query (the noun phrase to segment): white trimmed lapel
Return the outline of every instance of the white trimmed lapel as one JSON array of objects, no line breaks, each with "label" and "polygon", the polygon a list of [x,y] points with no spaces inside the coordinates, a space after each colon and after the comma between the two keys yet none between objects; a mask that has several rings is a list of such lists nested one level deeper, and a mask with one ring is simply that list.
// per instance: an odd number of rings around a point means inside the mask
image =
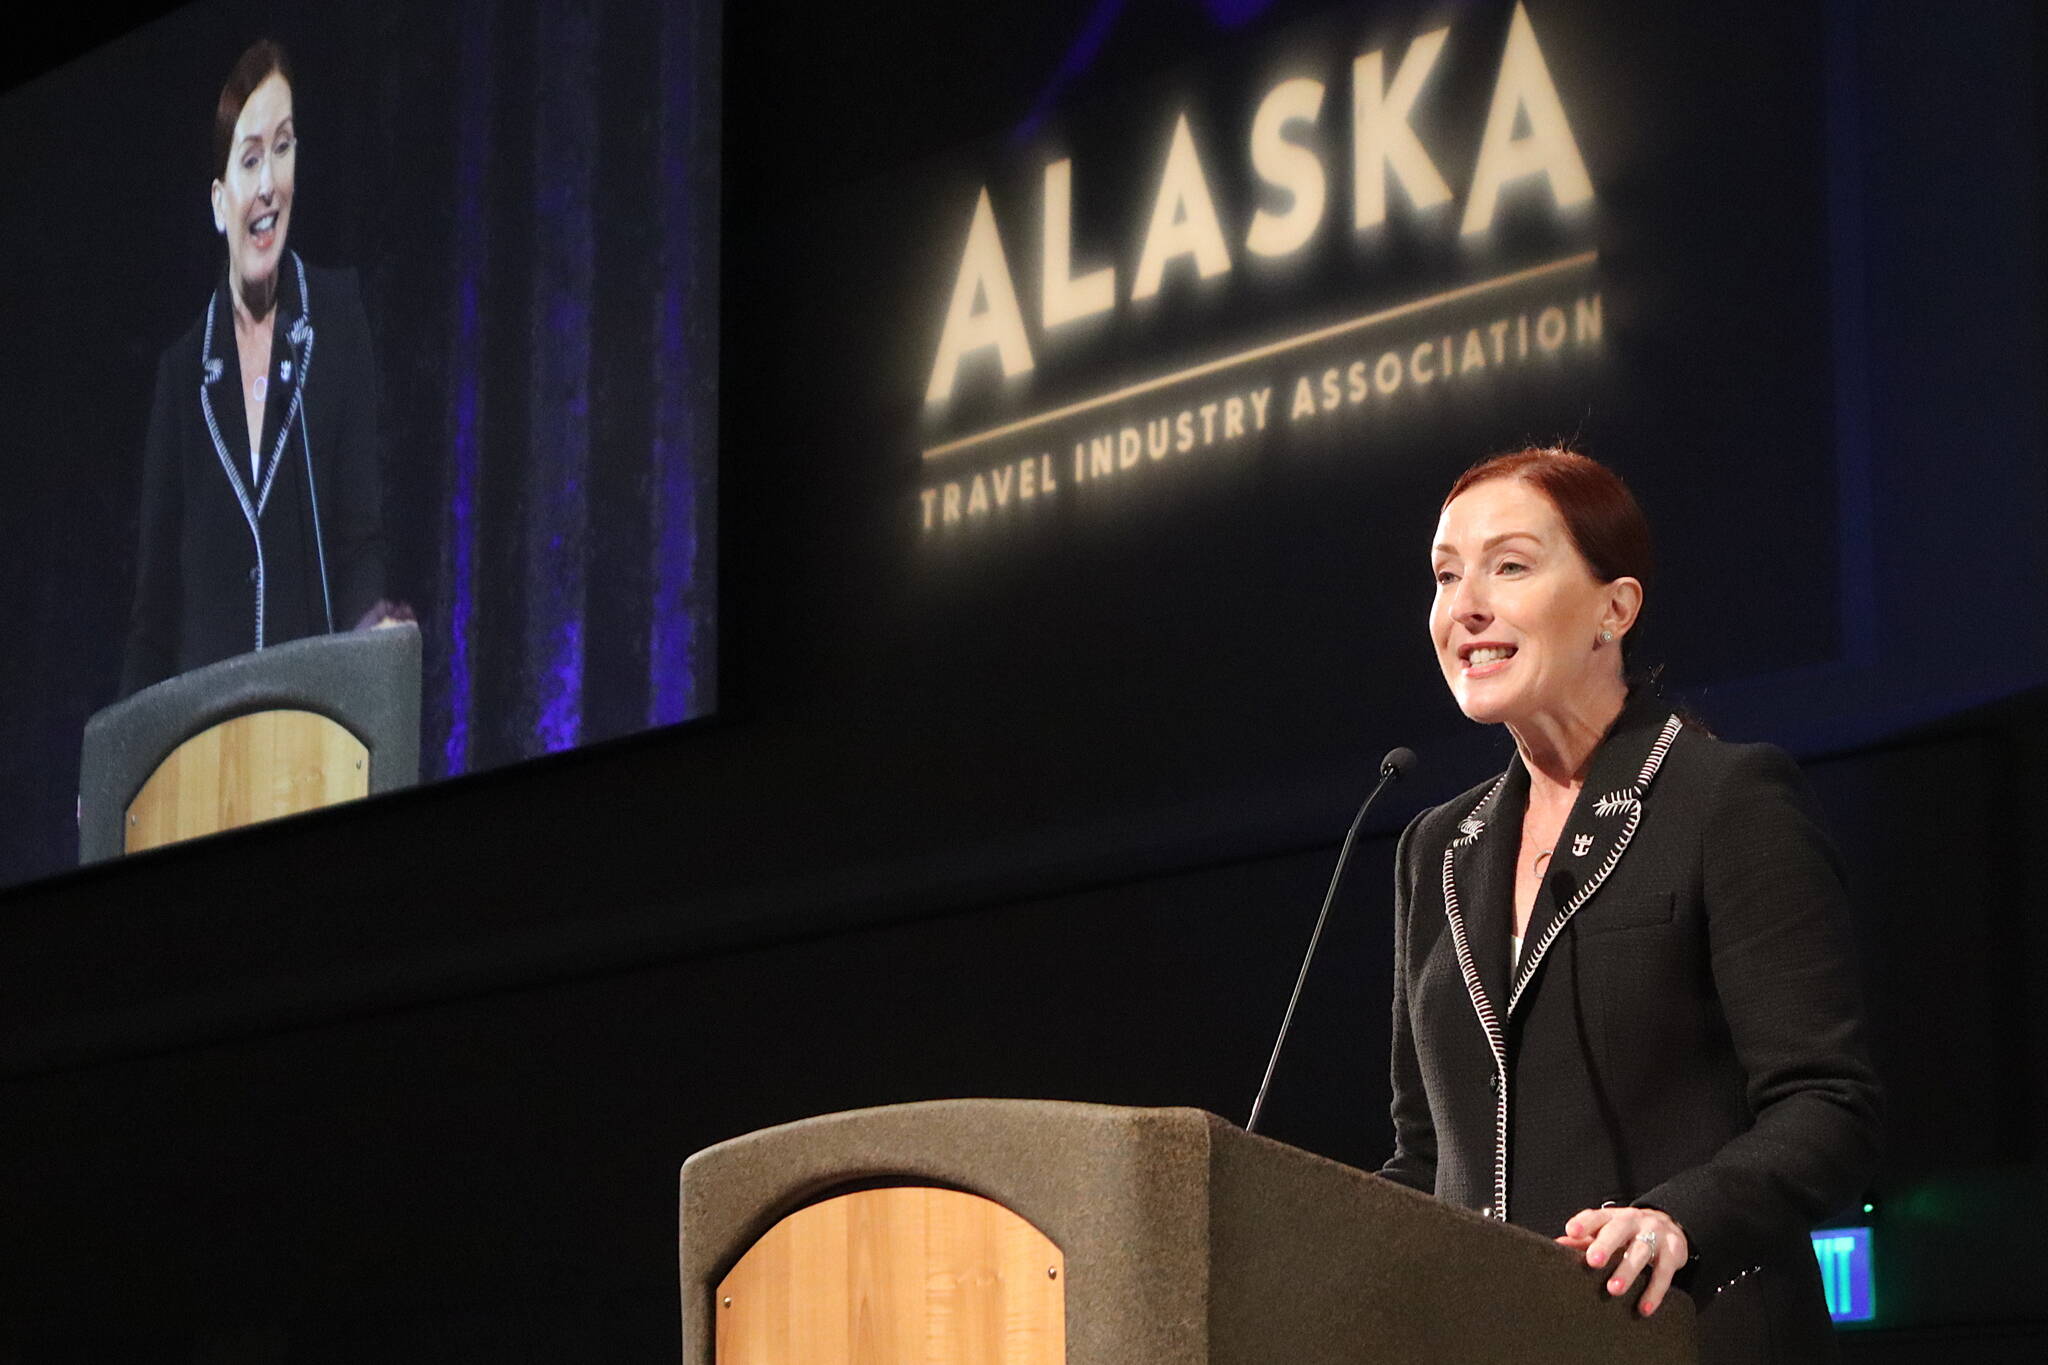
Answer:
[{"label": "white trimmed lapel", "polygon": [[1510,1018],[1560,932],[1608,879],[1635,837],[1644,817],[1643,799],[1683,723],[1678,715],[1647,706],[1630,706],[1604,740],[1558,842],[1531,916],[1531,923],[1504,1012]]},{"label": "white trimmed lapel", "polygon": [[[231,395],[229,429],[234,435],[236,449],[247,456],[246,423],[238,356],[231,383],[225,353],[234,354],[232,296],[225,278],[208,302],[202,347],[199,401],[207,432],[252,538],[253,572],[253,649],[262,650],[266,644],[267,570],[260,522],[294,422],[301,419],[303,396],[312,362],[313,336],[303,260],[293,251],[287,283],[296,285],[292,322],[286,324],[285,297],[278,299],[278,326],[274,327],[270,371],[291,385],[288,405],[266,404],[265,437],[274,438],[260,484],[255,487],[242,474],[243,462],[230,453],[217,406],[217,394],[224,390]],[[217,351],[217,323],[226,340]],[[292,360],[287,377],[284,361],[288,355]]]},{"label": "white trimmed lapel", "polygon": [[1461,965],[1470,958],[1469,990],[1476,983],[1475,1008],[1480,1007],[1480,996],[1503,1017],[1509,986],[1509,938],[1512,924],[1514,883],[1523,816],[1527,806],[1528,774],[1517,756],[1477,805],[1461,821],[1444,855],[1445,903]]},{"label": "white trimmed lapel", "polygon": [[273,397],[284,401],[267,402],[263,439],[268,450],[256,503],[259,517],[265,510],[294,424],[299,418],[305,386],[312,367],[313,334],[303,261],[294,250],[291,254],[292,270],[284,275],[285,286],[277,299],[269,372]]},{"label": "white trimmed lapel", "polygon": [[209,307],[202,348],[201,404],[205,423],[218,457],[254,536],[299,412],[312,363],[313,333],[303,260],[293,251],[275,307],[276,319],[265,374],[281,402],[267,402],[260,442],[264,453],[261,481],[253,482],[243,471],[249,467],[246,410],[233,334],[233,303],[227,284],[219,285]]},{"label": "white trimmed lapel", "polygon": [[[1494,1154],[1491,1195],[1485,1215],[1508,1219],[1508,1156],[1510,1083],[1506,1039],[1511,1013],[1560,931],[1609,877],[1643,820],[1643,796],[1682,724],[1671,714],[1652,740],[1647,733],[1662,712],[1650,698],[1627,706],[1603,741],[1559,844],[1574,861],[1599,856],[1593,870],[1558,908],[1547,890],[1556,876],[1546,878],[1531,919],[1545,927],[1527,938],[1505,1007],[1497,1008],[1506,961],[1522,815],[1526,811],[1528,774],[1518,758],[1460,823],[1442,855],[1442,887],[1453,947],[1468,993],[1493,1059]],[[1571,852],[1590,837],[1585,855]]]},{"label": "white trimmed lapel", "polygon": [[226,362],[234,357],[232,302],[224,282],[209,301],[202,343],[200,397],[203,420],[225,476],[253,531],[256,514],[256,498],[247,473],[249,451],[246,430],[246,408],[240,380],[239,362],[232,367]]},{"label": "white trimmed lapel", "polygon": [[1518,756],[1477,805],[1463,817],[1442,855],[1442,889],[1452,945],[1467,992],[1493,1061],[1495,1157],[1489,1215],[1505,1219],[1507,1204],[1506,1161],[1508,1082],[1505,1010],[1495,1007],[1505,984],[1509,930],[1522,814],[1526,809],[1528,775]]}]

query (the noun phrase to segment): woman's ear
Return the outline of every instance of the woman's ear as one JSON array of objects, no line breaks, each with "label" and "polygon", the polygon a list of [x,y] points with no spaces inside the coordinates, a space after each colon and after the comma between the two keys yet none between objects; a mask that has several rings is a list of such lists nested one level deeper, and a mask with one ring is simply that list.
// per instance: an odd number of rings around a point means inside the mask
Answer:
[{"label": "woman's ear", "polygon": [[1603,631],[1610,631],[1618,638],[1625,636],[1640,615],[1644,597],[1643,589],[1639,579],[1625,576],[1606,585],[1607,599],[1600,624]]},{"label": "woman's ear", "polygon": [[225,235],[227,228],[225,198],[225,188],[221,180],[217,179],[212,182],[210,193],[210,199],[214,224],[217,234]]}]

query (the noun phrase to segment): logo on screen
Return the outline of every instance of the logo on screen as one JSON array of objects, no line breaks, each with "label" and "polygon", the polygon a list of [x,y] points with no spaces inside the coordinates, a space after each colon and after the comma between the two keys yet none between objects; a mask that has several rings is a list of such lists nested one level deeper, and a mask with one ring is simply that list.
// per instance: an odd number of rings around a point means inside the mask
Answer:
[{"label": "logo on screen", "polygon": [[[1176,108],[1149,177],[1067,156],[1044,159],[1031,212],[1003,219],[987,184],[959,208],[959,246],[923,389],[925,432],[916,514],[922,532],[971,529],[1091,483],[1134,478],[1211,451],[1252,448],[1280,431],[1393,408],[1425,391],[1482,386],[1494,373],[1600,349],[1605,325],[1585,223],[1596,194],[1566,105],[1527,7],[1515,4],[1498,42],[1483,118],[1472,144],[1432,146],[1424,132],[1459,122],[1435,106],[1456,94],[1444,73],[1450,26],[1339,58],[1322,71],[1278,79],[1254,103],[1234,147],[1198,136],[1213,110]],[[1236,273],[1255,272],[1262,287],[1299,266],[1306,277],[1327,280],[1331,253],[1389,257],[1401,250],[1388,226],[1398,215],[1402,238],[1432,234],[1435,257],[1483,262],[1508,203],[1539,206],[1575,248],[1450,281],[1392,267],[1384,288],[1357,310],[1334,311],[1324,289],[1305,286],[1277,336],[1148,328],[1162,296],[1214,293]],[[1138,235],[1127,242],[1089,238],[1076,231],[1077,184],[1127,187]],[[1057,382],[1036,384],[1047,355],[1059,354]],[[1471,166],[1457,186],[1445,165]],[[1248,176],[1225,177],[1225,165],[1247,166]],[[1132,353],[1157,359],[1131,372]],[[1090,375],[1089,347],[1104,357]],[[1036,241],[1028,259],[1013,244]]]}]

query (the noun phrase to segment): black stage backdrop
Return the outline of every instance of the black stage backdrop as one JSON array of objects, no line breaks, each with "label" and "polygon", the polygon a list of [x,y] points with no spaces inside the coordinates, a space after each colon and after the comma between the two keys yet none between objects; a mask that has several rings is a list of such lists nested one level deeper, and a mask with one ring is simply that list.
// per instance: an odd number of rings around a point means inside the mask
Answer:
[{"label": "black stage backdrop", "polygon": [[[941,539],[920,530],[922,390],[976,187],[989,183],[1023,307],[1035,312],[1038,143],[1009,136],[1044,105],[1046,147],[1075,153],[1075,274],[1112,262],[1127,282],[1174,92],[1265,91],[1272,45],[1328,7],[1166,1],[840,9],[769,0],[728,15],[721,400],[726,665],[720,717],[0,893],[0,959],[20,965],[0,1001],[0,1326],[23,1361],[675,1358],[675,1166],[703,1143],[812,1112],[944,1095],[1019,1094],[1244,1112],[1344,824],[1385,747],[1413,743],[1425,764],[1369,828],[1270,1110],[1275,1135],[1358,1164],[1386,1152],[1387,859],[1404,818],[1498,768],[1501,740],[1457,724],[1425,648],[1423,551],[1466,414],[1442,403],[1412,470],[1389,458],[1360,479],[1315,451],[1166,467],[1125,496]],[[2028,1257],[2048,1156],[2048,927],[2041,874],[2046,599],[2039,18],[2035,5],[1826,4],[1662,6],[1609,10],[1626,43],[1566,22],[1604,11],[1540,0],[1529,9],[1595,178],[1609,345],[1479,446],[1584,430],[1645,488],[1664,546],[1657,649],[1723,734],[1785,742],[1803,757],[1845,846],[1892,1113],[1892,1151],[1876,1189],[1882,1331],[1846,1341],[1855,1359],[2038,1360],[2043,1330]],[[1360,7],[1354,37],[1398,52],[1432,25],[1500,42],[1504,5]],[[1710,158],[1630,157],[1600,102],[1656,95],[1631,113]],[[1782,295],[1620,232],[1631,219],[1755,264]],[[1173,329],[1191,350],[1255,343],[1256,297],[1222,321]],[[1743,235],[1734,182],[1776,164],[1787,182]],[[1221,106],[1204,155],[1242,159],[1249,105]],[[1640,367],[1660,403],[1610,414]],[[873,243],[898,221],[940,244]],[[1399,577],[1378,581],[1369,543],[1385,542]],[[1343,57],[1311,53],[1340,100]],[[1804,378],[1780,390],[1758,348]],[[1779,528],[1752,555],[1748,517]]]},{"label": "black stage backdrop", "polygon": [[230,64],[259,35],[283,40],[293,60],[300,164],[290,245],[312,263],[358,267],[377,354],[390,596],[416,607],[426,648],[421,774],[446,777],[709,713],[716,698],[716,368],[717,20],[714,6],[456,0],[433,4],[219,4],[189,7],[7,98],[0,171],[11,192],[0,218],[1,306],[0,399],[11,424],[5,591],[14,609],[0,708],[0,884],[73,864],[79,737],[87,715],[114,700],[134,574],[140,459],[158,353],[196,319],[223,265],[207,208],[212,107]]},{"label": "black stage backdrop", "polygon": [[[1173,6],[1118,11],[1109,40],[1156,54],[1153,69],[1084,68],[1092,96],[989,112],[971,146],[937,148],[894,175],[851,178],[884,158],[852,147],[826,161],[851,183],[811,204],[792,193],[764,215],[782,229],[791,310],[770,383],[801,401],[777,409],[778,445],[812,455],[753,484],[745,513],[813,527],[830,562],[818,632],[776,641],[893,735],[916,736],[930,763],[969,772],[1018,765],[1051,790],[1108,789],[1155,801],[1232,774],[1259,784],[1369,766],[1391,742],[1437,740],[1459,729],[1425,647],[1430,533],[1444,488],[1473,460],[1526,443],[1573,442],[1623,471],[1661,531],[1662,574],[1639,646],[1685,689],[1840,665],[1867,604],[1846,589],[1845,536],[1864,534],[1834,439],[1822,12],[1807,6],[1657,10],[1603,0],[1555,0],[1525,11],[1510,3],[1336,7],[1296,21],[1279,5],[1218,8],[1200,40],[1159,38]],[[1562,210],[1539,174],[1505,190],[1489,232],[1460,233],[1494,89],[1519,11],[1531,25],[1592,184],[1592,202]],[[1452,197],[1423,211],[1389,173],[1385,224],[1353,230],[1352,59],[1379,50],[1387,83],[1425,33],[1449,29],[1411,118]],[[1288,132],[1327,167],[1327,205],[1313,236],[1286,256],[1263,260],[1244,246],[1254,211],[1287,202],[1257,183],[1246,148],[1257,107],[1277,82],[1308,77],[1325,85],[1320,120]],[[946,402],[925,401],[978,196],[985,186],[1032,351],[1030,370],[1005,377],[992,344],[965,356]],[[1185,115],[1232,263],[1208,279],[1181,257],[1149,299],[1131,297],[1176,116]],[[1044,166],[1070,162],[1072,274],[1114,269],[1114,306],[1058,328],[1039,324]],[[979,435],[1146,384],[1158,387],[988,440]],[[1295,347],[1298,337],[1391,312],[1399,316]],[[1246,435],[1226,439],[1223,404],[1244,403]],[[1554,320],[1556,349],[1516,336]]]}]

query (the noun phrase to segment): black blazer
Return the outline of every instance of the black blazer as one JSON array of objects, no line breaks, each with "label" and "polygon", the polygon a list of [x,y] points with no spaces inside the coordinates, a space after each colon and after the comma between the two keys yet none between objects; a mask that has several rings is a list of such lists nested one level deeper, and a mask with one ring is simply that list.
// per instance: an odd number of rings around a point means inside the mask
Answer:
[{"label": "black blazer", "polygon": [[1553,1237],[1576,1211],[1612,1202],[1661,1208],[1684,1226],[1695,1257],[1677,1281],[1699,1301],[1704,1361],[1800,1361],[1831,1358],[1835,1350],[1807,1230],[1858,1196],[1875,1169],[1881,1094],[1865,1046],[1841,870],[1797,767],[1776,747],[1722,743],[1638,695],[1601,744],[1538,895],[1518,969],[1509,968],[1514,874],[1530,778],[1518,757],[1502,776],[1416,818],[1403,835],[1398,854],[1392,1080],[1396,1148],[1382,1175]]},{"label": "black blazer", "polygon": [[224,274],[200,319],[161,355],[143,462],[137,586],[124,656],[122,696],[186,670],[270,644],[350,626],[384,594],[384,560],[374,358],[355,272],[307,267],[294,252],[282,268],[262,441],[261,477],[253,477],[228,286]]}]

